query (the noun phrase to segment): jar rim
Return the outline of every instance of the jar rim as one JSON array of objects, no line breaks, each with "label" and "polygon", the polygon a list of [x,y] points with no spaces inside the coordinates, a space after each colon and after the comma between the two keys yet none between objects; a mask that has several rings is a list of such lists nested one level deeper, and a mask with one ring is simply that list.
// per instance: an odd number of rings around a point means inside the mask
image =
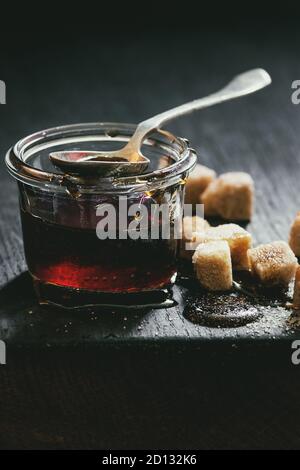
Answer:
[{"label": "jar rim", "polygon": [[89,178],[46,171],[32,166],[25,160],[25,152],[48,142],[53,143],[59,139],[71,137],[80,139],[89,136],[103,135],[108,140],[120,140],[120,135],[126,136],[128,141],[136,128],[134,124],[110,122],[92,122],[86,123],[71,124],[49,128],[31,134],[21,139],[12,147],[8,151],[5,158],[6,165],[10,174],[19,181],[29,185],[41,187],[46,190],[57,191],[65,191],[69,184],[74,184],[83,192],[89,192],[123,190],[127,192],[137,189],[159,187],[172,184],[176,179],[181,178],[184,173],[189,173],[196,163],[197,157],[194,150],[189,147],[189,142],[185,139],[174,135],[168,131],[160,129],[155,131],[156,136],[150,134],[146,141],[150,145],[171,150],[177,155],[177,159],[171,164],[164,168],[158,169],[148,173],[132,176],[105,177]]}]

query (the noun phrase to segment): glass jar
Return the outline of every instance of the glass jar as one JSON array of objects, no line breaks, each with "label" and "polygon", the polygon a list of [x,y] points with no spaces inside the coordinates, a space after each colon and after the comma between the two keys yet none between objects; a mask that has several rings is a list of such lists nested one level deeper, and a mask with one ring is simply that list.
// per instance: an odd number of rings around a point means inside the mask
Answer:
[{"label": "glass jar", "polygon": [[[150,159],[149,167],[144,174],[134,176],[112,177],[83,176],[65,174],[52,165],[48,155],[54,151],[91,151],[114,150],[126,144],[135,129],[135,125],[112,123],[87,123],[51,128],[31,135],[19,141],[6,155],[7,170],[18,180],[21,217],[26,261],[41,304],[54,304],[69,308],[103,305],[120,305],[124,306],[159,305],[168,298],[168,289],[175,281],[177,273],[177,261],[178,241],[175,231],[176,223],[182,219],[184,183],[189,172],[196,164],[196,155],[188,146],[188,142],[165,131],[160,130],[150,135],[143,145],[142,153]],[[107,237],[98,231],[100,224],[104,227],[105,205],[114,208],[116,225]],[[162,236],[162,215],[158,209],[162,203],[166,210],[169,226],[169,237]],[[140,225],[140,218],[149,219],[140,235],[130,236],[130,224]],[[125,208],[136,207],[135,213]],[[151,225],[155,216],[156,223]]]}]

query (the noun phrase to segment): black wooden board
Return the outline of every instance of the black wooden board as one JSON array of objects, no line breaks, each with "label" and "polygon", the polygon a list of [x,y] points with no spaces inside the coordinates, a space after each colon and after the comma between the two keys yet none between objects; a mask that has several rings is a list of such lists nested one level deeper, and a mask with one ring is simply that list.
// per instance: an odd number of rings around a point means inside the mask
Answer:
[{"label": "black wooden board", "polygon": [[145,345],[173,342],[181,342],[181,348],[193,347],[211,340],[230,342],[231,346],[242,340],[252,340],[254,348],[256,339],[271,341],[285,339],[291,341],[298,338],[298,328],[291,321],[291,311],[283,307],[271,306],[267,304],[250,304],[246,306],[240,303],[238,294],[236,310],[257,312],[262,316],[257,320],[249,324],[234,327],[218,325],[214,326],[194,324],[183,315],[185,308],[194,301],[195,295],[186,283],[176,285],[173,290],[173,295],[177,305],[171,308],[134,310],[122,309],[113,310],[100,308],[87,311],[62,310],[54,307],[38,307],[29,275],[24,274],[9,284],[2,290],[0,298],[5,307],[1,307],[0,328],[0,337],[11,347],[47,347],[88,345],[96,347],[110,345],[120,345],[145,342]]}]

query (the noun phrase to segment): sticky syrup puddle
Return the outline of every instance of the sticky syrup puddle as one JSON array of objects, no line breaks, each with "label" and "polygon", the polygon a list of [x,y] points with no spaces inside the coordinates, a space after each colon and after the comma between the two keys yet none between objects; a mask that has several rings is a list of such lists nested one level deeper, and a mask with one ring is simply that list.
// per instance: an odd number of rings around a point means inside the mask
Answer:
[{"label": "sticky syrup puddle", "polygon": [[[179,282],[189,290],[191,297],[187,302],[183,312],[184,317],[191,322],[198,325],[221,328],[232,328],[244,326],[251,323],[257,322],[265,316],[266,310],[275,309],[279,308],[289,313],[288,306],[292,299],[292,284],[286,292],[278,287],[266,288],[256,283],[248,272],[236,273],[232,291],[221,293],[208,292],[202,289],[197,281],[188,277],[180,277]],[[291,326],[291,322],[294,316],[292,314],[289,320]]]}]

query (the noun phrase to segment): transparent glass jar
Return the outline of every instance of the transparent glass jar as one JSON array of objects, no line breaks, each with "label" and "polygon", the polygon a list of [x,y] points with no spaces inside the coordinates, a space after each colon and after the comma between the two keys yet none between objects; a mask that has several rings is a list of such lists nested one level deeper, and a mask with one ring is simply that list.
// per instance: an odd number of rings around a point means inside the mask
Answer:
[{"label": "transparent glass jar", "polygon": [[[87,123],[51,128],[31,135],[19,141],[6,155],[6,162],[9,172],[18,182],[20,198],[20,208],[26,260],[41,304],[54,304],[68,308],[79,308],[98,305],[120,305],[125,306],[158,305],[168,300],[168,289],[175,281],[177,273],[177,259],[178,241],[174,233],[175,223],[182,219],[184,183],[189,172],[196,163],[196,155],[188,146],[188,142],[165,131],[160,130],[150,135],[143,145],[142,151],[150,160],[150,166],[143,175],[117,177],[77,176],[65,174],[53,166],[49,159],[49,153],[56,151],[89,151],[114,150],[126,144],[135,129],[135,125],[114,123]],[[167,210],[170,233],[167,239],[161,236],[161,232],[154,237],[149,231],[149,237],[138,238],[124,237],[129,223],[136,220],[140,214],[126,214],[127,227],[120,232],[119,221],[126,202],[128,208],[133,204],[150,209],[164,203]],[[100,239],[97,229],[104,215],[99,215],[99,208],[106,204],[113,206],[117,217],[116,238]]]}]

